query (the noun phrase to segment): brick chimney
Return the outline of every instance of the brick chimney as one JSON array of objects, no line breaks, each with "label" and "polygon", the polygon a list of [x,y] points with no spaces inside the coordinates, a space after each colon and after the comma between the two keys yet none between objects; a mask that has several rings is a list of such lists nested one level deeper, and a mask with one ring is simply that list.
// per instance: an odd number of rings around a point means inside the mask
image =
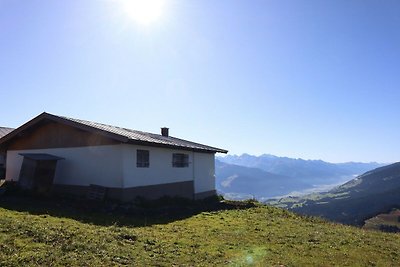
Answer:
[{"label": "brick chimney", "polygon": [[161,130],[161,135],[167,137],[169,136],[169,128],[165,127],[162,127]]}]

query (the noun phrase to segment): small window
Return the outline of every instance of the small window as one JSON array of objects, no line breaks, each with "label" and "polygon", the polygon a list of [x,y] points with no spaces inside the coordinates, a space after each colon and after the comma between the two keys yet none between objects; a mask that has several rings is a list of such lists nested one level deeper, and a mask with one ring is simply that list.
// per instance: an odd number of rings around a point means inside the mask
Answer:
[{"label": "small window", "polygon": [[148,168],[149,166],[149,151],[147,150],[137,150],[137,167],[144,168]]},{"label": "small window", "polygon": [[180,168],[184,167],[188,167],[189,165],[189,155],[187,154],[178,153],[174,153],[173,156],[173,161],[172,163],[173,167],[180,167]]}]

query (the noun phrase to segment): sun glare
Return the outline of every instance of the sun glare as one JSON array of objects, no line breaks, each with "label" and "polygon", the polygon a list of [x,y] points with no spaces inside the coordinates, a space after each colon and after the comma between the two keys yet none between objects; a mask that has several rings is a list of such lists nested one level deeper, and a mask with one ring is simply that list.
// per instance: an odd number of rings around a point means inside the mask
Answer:
[{"label": "sun glare", "polygon": [[140,24],[147,25],[152,23],[158,20],[162,16],[165,4],[165,0],[120,0],[123,9],[129,18]]}]

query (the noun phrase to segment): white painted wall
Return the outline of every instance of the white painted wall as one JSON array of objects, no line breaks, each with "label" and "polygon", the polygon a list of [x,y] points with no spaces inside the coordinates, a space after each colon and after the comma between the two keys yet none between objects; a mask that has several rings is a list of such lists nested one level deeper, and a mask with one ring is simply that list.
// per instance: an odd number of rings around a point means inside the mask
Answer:
[{"label": "white painted wall", "polygon": [[[215,171],[214,154],[210,153],[200,153],[181,150],[174,150],[166,148],[150,147],[126,144],[118,145],[96,146],[88,147],[64,148],[7,151],[6,180],[10,180],[17,181],[23,160],[23,156],[19,155],[21,153],[45,153],[64,158],[58,162],[54,183],[59,184],[87,186],[93,184],[109,187],[124,188],[189,181],[194,181],[195,193],[199,193],[208,191],[215,190]],[[136,167],[136,149],[149,150],[150,164],[149,168],[140,168]],[[179,168],[172,167],[172,153],[184,153],[189,155],[189,167]]]},{"label": "white painted wall", "polygon": [[194,182],[195,188],[195,194],[208,191],[215,190],[215,155],[212,153],[198,153],[194,152],[194,170],[195,178]]},{"label": "white painted wall", "polygon": [[21,168],[23,157],[18,155],[18,152],[14,151],[7,151],[6,173],[6,180],[9,181],[18,181],[19,173]]},{"label": "white painted wall", "polygon": [[18,153],[45,153],[64,158],[64,160],[58,160],[54,183],[59,184],[87,186],[93,184],[110,187],[122,187],[122,162],[121,145],[109,145],[105,146],[80,147],[72,148],[39,149],[31,150],[16,150],[7,152],[6,180],[18,181],[19,173],[24,158]]},{"label": "white painted wall", "polygon": [[[131,187],[151,185],[171,183],[187,181],[193,181],[193,165],[192,152],[188,151],[175,150],[164,148],[140,146],[136,145],[123,144],[123,165],[124,187],[127,188]],[[172,153],[182,153],[189,154],[189,167],[181,168],[176,168],[172,167]],[[140,168],[136,167],[136,161],[137,149],[149,150],[149,158],[150,164],[149,168]]]}]

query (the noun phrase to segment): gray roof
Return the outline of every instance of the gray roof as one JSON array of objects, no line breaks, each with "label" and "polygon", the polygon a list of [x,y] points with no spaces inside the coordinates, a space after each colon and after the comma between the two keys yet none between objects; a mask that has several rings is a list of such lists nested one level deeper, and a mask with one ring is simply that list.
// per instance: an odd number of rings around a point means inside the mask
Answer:
[{"label": "gray roof", "polygon": [[164,136],[157,134],[124,128],[95,122],[78,119],[71,118],[59,116],[60,118],[94,128],[110,133],[125,137],[132,141],[136,141],[153,144],[187,149],[202,150],[206,151],[215,152],[227,153],[226,150],[205,145],[181,139],[169,136]]},{"label": "gray roof", "polygon": [[6,135],[15,129],[12,128],[4,127],[0,127],[0,138]]},{"label": "gray roof", "polygon": [[49,120],[64,124],[87,131],[96,133],[118,141],[124,143],[130,143],[142,145],[164,147],[187,150],[211,153],[225,153],[229,152],[226,150],[197,143],[169,136],[165,136],[158,134],[151,133],[113,126],[95,122],[59,116],[44,112],[23,125],[14,130],[12,133],[2,138],[0,137],[0,145],[4,144],[8,142],[19,135],[19,133],[27,130],[44,121]]}]

